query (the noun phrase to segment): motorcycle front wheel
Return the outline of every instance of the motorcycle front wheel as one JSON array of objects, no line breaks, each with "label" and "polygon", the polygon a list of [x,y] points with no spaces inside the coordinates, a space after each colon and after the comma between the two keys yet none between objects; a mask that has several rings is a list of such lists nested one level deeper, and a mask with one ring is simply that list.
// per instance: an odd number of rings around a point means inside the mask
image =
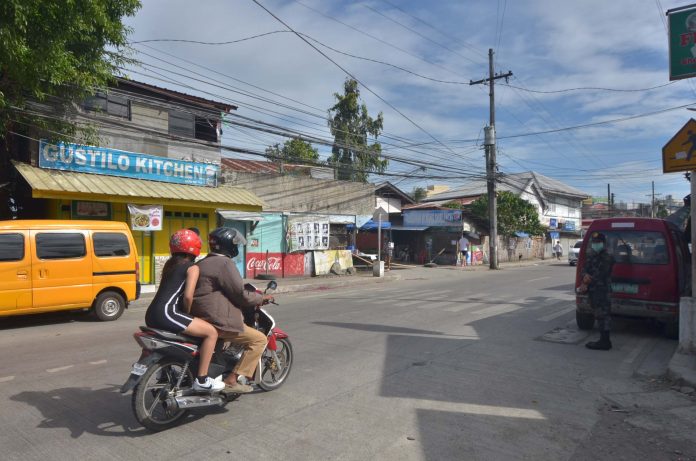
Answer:
[{"label": "motorcycle front wheel", "polygon": [[277,340],[277,350],[273,351],[266,349],[261,357],[258,369],[260,376],[258,386],[265,391],[271,391],[280,387],[287,378],[290,372],[293,361],[293,348],[288,338]]},{"label": "motorcycle front wheel", "polygon": [[[176,385],[184,369],[184,365],[174,360],[165,359],[154,364],[143,375],[132,396],[132,408],[138,422],[148,429],[156,432],[171,428],[177,424],[189,411],[179,409],[170,397],[170,392]],[[194,378],[190,370],[186,368],[186,374],[182,379],[181,388],[191,387]]]}]

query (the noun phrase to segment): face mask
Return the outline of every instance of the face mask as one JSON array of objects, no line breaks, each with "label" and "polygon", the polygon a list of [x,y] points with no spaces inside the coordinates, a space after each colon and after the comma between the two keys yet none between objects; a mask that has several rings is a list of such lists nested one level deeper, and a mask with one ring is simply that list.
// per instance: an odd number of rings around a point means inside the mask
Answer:
[{"label": "face mask", "polygon": [[604,244],[600,242],[601,243],[593,243],[592,242],[591,247],[594,251],[598,252],[602,250],[604,246]]}]

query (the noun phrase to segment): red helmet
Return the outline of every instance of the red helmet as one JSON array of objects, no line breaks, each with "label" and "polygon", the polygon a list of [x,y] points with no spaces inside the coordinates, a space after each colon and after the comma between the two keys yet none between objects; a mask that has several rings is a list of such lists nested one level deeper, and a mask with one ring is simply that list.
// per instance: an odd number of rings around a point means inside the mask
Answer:
[{"label": "red helmet", "polygon": [[200,254],[202,244],[199,236],[195,232],[188,229],[183,229],[174,233],[170,239],[169,247],[172,254],[177,253],[184,253],[192,255],[197,258]]}]

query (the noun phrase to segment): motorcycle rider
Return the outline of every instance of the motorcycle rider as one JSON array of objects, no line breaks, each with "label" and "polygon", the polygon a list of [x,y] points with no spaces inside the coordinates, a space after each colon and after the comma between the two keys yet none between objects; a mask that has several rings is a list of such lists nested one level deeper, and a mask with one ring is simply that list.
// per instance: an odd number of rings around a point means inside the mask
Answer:
[{"label": "motorcycle rider", "polygon": [[246,245],[246,240],[236,229],[221,227],[209,232],[209,254],[198,263],[200,273],[193,297],[192,313],[212,324],[218,331],[218,337],[244,347],[244,352],[236,367],[225,379],[226,391],[236,393],[247,393],[253,390],[248,384],[237,382],[240,376],[251,379],[267,342],[266,335],[245,324],[243,311],[250,315],[259,306],[273,300],[272,295],[263,295],[244,289],[244,282],[232,258],[239,254],[238,245]]},{"label": "motorcycle rider", "polygon": [[170,248],[171,256],[164,265],[160,284],[155,295],[146,312],[145,319],[147,327],[204,338],[199,349],[200,356],[198,374],[192,386],[195,391],[219,391],[225,388],[223,383],[214,380],[208,376],[208,369],[218,337],[217,330],[209,323],[201,319],[188,315],[191,305],[194,291],[199,275],[199,269],[194,263],[195,258],[200,254],[201,246],[201,240],[195,233],[187,229],[183,229],[174,233],[170,239]]}]

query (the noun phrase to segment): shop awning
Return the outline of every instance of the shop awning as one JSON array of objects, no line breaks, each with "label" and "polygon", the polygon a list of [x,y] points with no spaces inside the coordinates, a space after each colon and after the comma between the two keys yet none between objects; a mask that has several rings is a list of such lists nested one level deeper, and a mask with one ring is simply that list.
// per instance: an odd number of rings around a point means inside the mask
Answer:
[{"label": "shop awning", "polygon": [[40,198],[103,201],[119,203],[142,203],[173,204],[205,208],[236,208],[247,211],[260,211],[265,204],[258,196],[242,188],[227,186],[213,188],[160,182],[121,177],[43,169],[24,163],[12,161],[15,167],[32,188],[32,197]]},{"label": "shop awning", "polygon": [[423,231],[429,228],[429,226],[392,226],[391,229],[395,231]]},{"label": "shop awning", "polygon": [[259,213],[245,212],[241,211],[225,210],[217,210],[217,213],[223,218],[228,220],[245,221],[261,221],[265,218]]},{"label": "shop awning", "polygon": [[[373,230],[377,230],[378,226],[378,223],[372,220],[369,220],[358,229],[362,231]],[[388,221],[381,221],[381,229],[391,229],[391,223]],[[348,224],[345,228],[350,231],[354,228],[354,225]]]}]

